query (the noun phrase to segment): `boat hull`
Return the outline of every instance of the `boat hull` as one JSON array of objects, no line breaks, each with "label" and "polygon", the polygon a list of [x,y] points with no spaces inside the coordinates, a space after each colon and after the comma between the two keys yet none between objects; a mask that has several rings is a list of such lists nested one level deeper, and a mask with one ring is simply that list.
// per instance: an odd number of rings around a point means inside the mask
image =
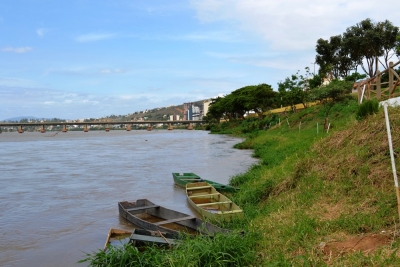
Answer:
[{"label": "boat hull", "polygon": [[135,225],[146,230],[157,231],[176,234],[183,231],[192,234],[201,234],[212,235],[218,232],[227,232],[228,230],[219,227],[208,222],[206,222],[196,217],[177,211],[169,209],[156,205],[152,202],[146,199],[138,199],[136,202],[130,202],[124,201],[118,203],[120,216]]},{"label": "boat hull", "polygon": [[189,204],[199,213],[203,216],[210,219],[215,220],[223,220],[228,221],[234,218],[243,218],[243,213],[242,209],[233,202],[227,197],[221,193],[216,190],[213,186],[205,182],[198,182],[196,183],[190,183],[186,185],[186,193]]},{"label": "boat hull", "polygon": [[186,188],[186,184],[190,183],[199,182],[206,182],[213,186],[217,191],[225,193],[232,193],[237,191],[240,189],[231,186],[204,179],[203,179],[199,176],[193,173],[172,173],[173,178],[176,185]]}]

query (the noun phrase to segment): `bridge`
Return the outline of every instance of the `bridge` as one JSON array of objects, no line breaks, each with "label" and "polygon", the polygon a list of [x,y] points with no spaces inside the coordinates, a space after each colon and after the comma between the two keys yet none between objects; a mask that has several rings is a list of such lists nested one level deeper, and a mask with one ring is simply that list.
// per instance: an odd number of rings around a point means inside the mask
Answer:
[{"label": "bridge", "polygon": [[94,125],[105,125],[105,131],[110,131],[110,125],[125,125],[126,131],[131,131],[133,125],[147,125],[147,130],[151,132],[153,125],[168,124],[168,130],[174,130],[172,125],[183,124],[188,124],[187,130],[193,130],[193,124],[201,123],[205,123],[207,121],[199,120],[194,121],[192,120],[186,120],[184,121],[110,121],[104,122],[97,121],[75,122],[16,122],[0,122],[0,133],[2,132],[1,127],[17,127],[19,133],[24,133],[24,127],[41,127],[40,132],[44,134],[46,126],[62,126],[62,132],[67,132],[67,126],[76,126],[74,125],[84,126],[84,132],[88,132],[90,127]]}]

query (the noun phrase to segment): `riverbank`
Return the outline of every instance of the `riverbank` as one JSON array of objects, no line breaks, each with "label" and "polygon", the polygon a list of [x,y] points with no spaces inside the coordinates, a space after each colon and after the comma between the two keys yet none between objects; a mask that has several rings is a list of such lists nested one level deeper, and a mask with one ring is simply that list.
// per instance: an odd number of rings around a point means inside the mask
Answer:
[{"label": "riverbank", "polygon": [[[245,211],[245,219],[220,225],[233,230],[233,234],[220,238],[216,243],[207,238],[197,238],[176,249],[170,250],[151,250],[137,256],[132,260],[145,259],[147,266],[187,266],[189,261],[191,266],[267,266],[396,266],[400,265],[398,234],[397,230],[399,221],[396,198],[391,170],[386,129],[382,110],[360,121],[356,120],[356,113],[359,107],[356,100],[348,99],[333,106],[329,114],[329,128],[324,129],[325,111],[323,106],[315,106],[293,113],[282,115],[270,115],[267,119],[269,127],[260,127],[258,119],[214,125],[211,129],[219,133],[230,134],[245,137],[245,141],[234,146],[240,149],[253,149],[253,155],[260,160],[246,172],[232,177],[229,183],[242,189],[230,197]],[[390,108],[392,132],[397,134],[400,130],[400,108]],[[393,143],[396,151],[400,150],[400,135],[393,134]],[[244,230],[245,234],[241,242],[237,242],[237,233]],[[151,257],[158,260],[151,262]]]},{"label": "riverbank", "polygon": [[[266,131],[247,134],[247,140],[235,147],[254,149],[254,155],[260,158],[260,164],[254,166],[245,174],[233,177],[230,183],[243,189],[233,197],[240,203],[245,211],[252,210],[249,227],[262,234],[262,239],[256,243],[261,263],[265,266],[399,266],[400,262],[398,250],[399,246],[397,229],[399,221],[396,198],[391,167],[383,110],[361,121],[354,119],[359,104],[353,101],[335,104],[330,116],[331,126],[328,133],[323,129],[324,115],[321,106],[311,107],[285,117],[280,117],[281,125],[276,125]],[[398,151],[400,144],[400,108],[390,108],[394,149]],[[317,134],[317,123],[319,127]]]}]

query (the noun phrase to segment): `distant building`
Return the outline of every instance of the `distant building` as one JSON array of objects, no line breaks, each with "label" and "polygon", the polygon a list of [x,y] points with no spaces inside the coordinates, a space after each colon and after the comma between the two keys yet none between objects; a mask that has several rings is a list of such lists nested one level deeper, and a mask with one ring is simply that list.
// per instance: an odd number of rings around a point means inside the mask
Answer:
[{"label": "distant building", "polygon": [[180,115],[170,115],[170,116],[169,120],[172,121],[176,121],[180,120]]},{"label": "distant building", "polygon": [[190,102],[188,103],[184,103],[183,106],[184,104],[183,120],[192,120],[192,104],[194,103]]},{"label": "distant building", "polygon": [[208,112],[209,107],[212,102],[212,100],[210,99],[206,100],[203,102],[203,116],[206,116]]}]

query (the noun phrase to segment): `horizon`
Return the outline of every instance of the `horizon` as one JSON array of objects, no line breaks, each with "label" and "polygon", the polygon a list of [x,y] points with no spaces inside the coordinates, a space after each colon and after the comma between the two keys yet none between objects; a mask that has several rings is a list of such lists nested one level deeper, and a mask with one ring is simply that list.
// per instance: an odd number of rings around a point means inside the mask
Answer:
[{"label": "horizon", "polygon": [[[318,2],[307,0],[295,2],[284,1],[273,3],[267,1],[221,0],[179,0],[169,4],[159,0],[141,1],[84,1],[74,0],[64,3],[41,0],[35,1],[5,0],[0,3],[0,28],[3,34],[0,43],[0,120],[28,115],[41,118],[96,118],[133,113],[137,111],[201,100],[228,94],[241,87],[266,83],[277,91],[277,83],[307,67],[313,72],[319,70],[315,63],[315,47],[318,39],[341,34],[349,27],[367,18],[377,21],[387,20],[387,8],[396,4],[394,0],[384,0],[378,5],[372,1],[344,1]],[[400,17],[392,16],[389,20],[396,26],[400,26]]]}]

